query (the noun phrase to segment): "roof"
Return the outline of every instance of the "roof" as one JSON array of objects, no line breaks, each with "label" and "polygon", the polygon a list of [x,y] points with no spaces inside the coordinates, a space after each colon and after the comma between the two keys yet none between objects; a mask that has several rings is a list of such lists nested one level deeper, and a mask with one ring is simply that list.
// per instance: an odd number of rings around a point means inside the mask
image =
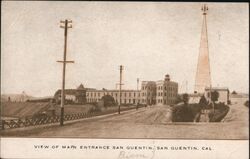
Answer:
[{"label": "roof", "polygon": [[77,89],[80,90],[84,89],[84,88],[83,84],[80,84]]},{"label": "roof", "polygon": [[[211,90],[223,90],[228,91],[230,90],[226,87],[212,87]],[[210,90],[210,87],[206,87],[205,90]]]},{"label": "roof", "polygon": [[[96,90],[87,90],[87,92],[119,92],[119,90],[118,89],[108,90],[98,90],[94,89]],[[136,90],[121,90],[121,92],[136,92],[138,91]],[[139,90],[138,90],[139,93],[141,91]]]},{"label": "roof", "polygon": [[[64,90],[65,94],[70,95],[76,95],[78,91],[79,93],[79,91],[82,92],[80,91],[85,91],[85,89],[81,90],[80,88],[80,90],[76,89],[66,89]],[[56,95],[61,93],[61,89],[60,89],[56,91],[55,94]]]}]

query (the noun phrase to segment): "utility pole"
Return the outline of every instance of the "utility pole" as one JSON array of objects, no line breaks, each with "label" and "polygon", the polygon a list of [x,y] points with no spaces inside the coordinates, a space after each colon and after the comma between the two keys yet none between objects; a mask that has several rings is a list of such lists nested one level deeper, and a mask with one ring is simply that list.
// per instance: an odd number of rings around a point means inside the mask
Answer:
[{"label": "utility pole", "polygon": [[186,79],[186,93],[188,93],[188,81]]},{"label": "utility pole", "polygon": [[136,110],[138,110],[139,102],[138,103],[139,97],[139,90],[138,92],[139,88],[139,78],[137,78],[137,101]]},{"label": "utility pole", "polygon": [[121,98],[121,91],[122,87],[121,89],[122,85],[122,72],[124,67],[121,65],[120,66],[120,76],[119,89],[119,101],[118,114],[120,114]]},{"label": "utility pole", "polygon": [[61,22],[60,28],[63,28],[64,30],[64,52],[63,61],[56,61],[62,63],[63,63],[63,67],[62,82],[61,99],[61,108],[60,121],[60,125],[63,126],[64,118],[64,109],[65,93],[65,80],[66,64],[69,63],[74,63],[74,61],[68,61],[66,60],[67,48],[67,36],[68,28],[72,28],[72,21],[70,20],[65,19],[65,21],[62,21],[61,19],[60,24]]}]

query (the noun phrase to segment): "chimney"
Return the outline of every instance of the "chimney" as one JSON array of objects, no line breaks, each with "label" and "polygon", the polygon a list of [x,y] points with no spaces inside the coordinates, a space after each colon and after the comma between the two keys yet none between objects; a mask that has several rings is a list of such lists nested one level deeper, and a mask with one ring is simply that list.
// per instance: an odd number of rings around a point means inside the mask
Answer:
[{"label": "chimney", "polygon": [[167,73],[167,75],[165,75],[165,81],[170,81],[170,77]]}]

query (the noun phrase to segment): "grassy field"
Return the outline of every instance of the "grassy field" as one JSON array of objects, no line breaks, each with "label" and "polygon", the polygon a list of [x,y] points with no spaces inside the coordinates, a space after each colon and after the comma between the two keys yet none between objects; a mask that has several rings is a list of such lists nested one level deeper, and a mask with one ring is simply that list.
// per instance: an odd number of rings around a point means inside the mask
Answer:
[{"label": "grassy field", "polygon": [[37,103],[19,102],[1,102],[1,116],[4,117],[10,117],[19,118],[29,116],[35,115],[33,114],[37,113],[48,106],[48,104],[46,103]]},{"label": "grassy field", "polygon": [[[50,109],[51,105],[48,104],[50,103],[42,102],[38,103],[24,102],[2,102],[1,105],[1,116],[5,118],[6,119],[19,118],[30,117],[34,115],[35,114],[43,112],[49,109]],[[68,114],[87,113],[90,109],[94,107],[94,105],[90,104],[81,105],[77,105],[69,104],[70,105],[65,105],[64,109],[65,115]],[[112,106],[114,107],[108,107],[107,109],[102,107],[102,108],[99,109],[103,112],[108,111],[113,111],[118,110],[118,107],[116,106]],[[56,105],[55,107],[55,111],[56,115],[60,115],[60,105]],[[127,108],[131,106],[121,106],[121,109]]]}]

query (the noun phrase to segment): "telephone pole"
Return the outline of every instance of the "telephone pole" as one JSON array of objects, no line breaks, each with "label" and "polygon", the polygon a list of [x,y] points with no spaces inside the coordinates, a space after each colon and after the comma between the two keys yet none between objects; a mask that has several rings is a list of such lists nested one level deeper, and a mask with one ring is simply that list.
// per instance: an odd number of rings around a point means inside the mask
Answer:
[{"label": "telephone pole", "polygon": [[121,65],[120,66],[120,76],[119,89],[119,103],[118,110],[118,114],[120,114],[121,100],[121,91],[122,87],[121,89],[122,85],[122,72],[124,67]]},{"label": "telephone pole", "polygon": [[138,99],[139,101],[139,90],[138,92],[139,88],[139,78],[137,78],[137,101],[136,110],[138,110],[139,104]]},{"label": "telephone pole", "polygon": [[62,21],[61,19],[60,24],[61,22],[60,28],[63,28],[64,30],[64,50],[63,61],[56,61],[62,63],[63,63],[63,67],[62,82],[61,99],[61,108],[60,121],[60,125],[63,126],[64,118],[64,109],[65,93],[65,81],[66,65],[68,63],[74,63],[74,61],[68,61],[66,60],[67,48],[67,36],[68,28],[72,28],[72,21],[70,20],[65,19],[65,21]]}]

